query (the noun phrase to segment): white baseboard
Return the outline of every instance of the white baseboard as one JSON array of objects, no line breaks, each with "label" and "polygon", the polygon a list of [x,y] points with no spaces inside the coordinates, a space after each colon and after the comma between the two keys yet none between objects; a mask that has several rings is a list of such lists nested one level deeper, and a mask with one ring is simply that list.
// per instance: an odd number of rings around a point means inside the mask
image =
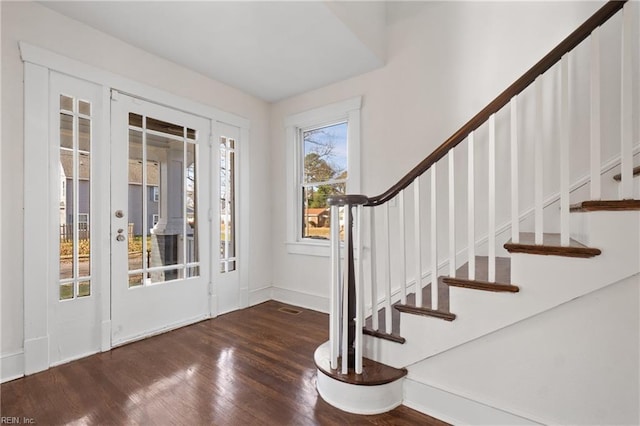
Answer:
[{"label": "white baseboard", "polygon": [[404,384],[404,392],[403,405],[443,421],[453,424],[480,425],[536,425],[540,423],[490,406],[473,400],[405,377]]},{"label": "white baseboard", "polygon": [[2,383],[19,378],[24,376],[24,351],[19,351],[14,353],[2,354],[0,357],[0,382]]},{"label": "white baseboard", "polygon": [[248,300],[249,306],[253,306],[270,300],[272,299],[272,286],[266,286],[264,287],[250,290],[248,296]]},{"label": "white baseboard", "polygon": [[102,332],[101,339],[101,352],[109,351],[111,348],[111,320],[102,321],[101,328]]},{"label": "white baseboard", "polygon": [[47,336],[38,337],[30,339],[26,339],[24,343],[24,374],[27,375],[43,371],[49,368],[49,337]]},{"label": "white baseboard", "polygon": [[325,313],[329,313],[329,298],[327,297],[311,294],[293,290],[276,287],[274,286],[272,289],[271,299],[281,302],[321,312]]}]

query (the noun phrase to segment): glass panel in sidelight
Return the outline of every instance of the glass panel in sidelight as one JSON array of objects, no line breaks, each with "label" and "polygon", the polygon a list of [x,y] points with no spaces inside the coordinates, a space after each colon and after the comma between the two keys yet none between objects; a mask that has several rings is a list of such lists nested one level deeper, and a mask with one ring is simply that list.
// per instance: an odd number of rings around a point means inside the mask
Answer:
[{"label": "glass panel in sidelight", "polygon": [[[228,247],[227,257],[235,257],[236,253],[235,213],[235,152],[232,150],[229,154],[229,177],[228,200],[228,220],[229,218],[228,234],[227,238],[229,242]],[[228,270],[235,270],[235,266],[234,266]],[[232,138],[229,143],[233,144]]]},{"label": "glass panel in sidelight", "polygon": [[74,285],[73,281],[68,283],[60,284],[59,289],[59,300],[66,300],[73,299],[74,297]]},{"label": "glass panel in sidelight", "polygon": [[78,287],[78,297],[81,297],[90,296],[91,292],[91,282],[89,281],[80,281]]},{"label": "glass panel in sidelight", "polygon": [[74,111],[73,104],[73,98],[64,95],[60,95],[60,110],[64,110],[67,111],[72,112]]},{"label": "glass panel in sidelight", "polygon": [[74,235],[75,231],[74,220],[74,198],[73,194],[74,184],[73,152],[62,147],[60,150],[60,177],[59,216],[59,245],[60,267],[60,279],[74,278],[75,261],[74,254]]},{"label": "glass panel in sidelight", "polygon": [[91,261],[91,228],[90,224],[91,198],[91,159],[90,154],[78,153],[78,195],[77,199],[78,205],[77,228],[78,254],[78,277],[87,277],[91,275],[90,269]]},{"label": "glass panel in sidelight", "polygon": [[64,148],[73,149],[73,116],[65,113],[60,113],[60,146]]},{"label": "glass panel in sidelight", "polygon": [[79,143],[78,150],[86,152],[90,152],[91,136],[91,123],[89,119],[83,118],[78,118]]},{"label": "glass panel in sidelight", "polygon": [[235,140],[221,136],[220,155],[220,216],[221,220],[220,229],[220,258],[222,261],[221,272],[227,272],[235,270],[235,266],[231,267],[228,259],[234,257],[236,252],[235,223],[235,152],[233,148],[235,145]]},{"label": "glass panel in sidelight", "polygon": [[78,104],[79,106],[79,113],[83,115],[90,116],[91,114],[91,105],[90,103],[85,101],[79,100]]}]

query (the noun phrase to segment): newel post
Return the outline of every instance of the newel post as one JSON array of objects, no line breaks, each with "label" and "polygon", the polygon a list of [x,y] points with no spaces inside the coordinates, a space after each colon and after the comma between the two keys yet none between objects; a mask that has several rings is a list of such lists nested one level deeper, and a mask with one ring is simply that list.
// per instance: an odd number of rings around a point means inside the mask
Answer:
[{"label": "newel post", "polygon": [[[368,202],[368,197],[361,195],[335,195],[327,198],[327,202],[331,209],[331,251],[332,281],[330,311],[330,334],[331,368],[338,369],[338,356],[342,357],[341,373],[346,374],[349,369],[361,370],[361,362],[357,362],[357,358],[362,358],[362,353],[356,346],[356,333],[363,330],[357,330],[356,319],[358,312],[362,312],[362,308],[357,306],[359,300],[356,282],[356,268],[354,252],[354,221],[353,208],[363,206]],[[344,239],[344,260],[342,260],[340,245],[340,233],[341,223],[343,223]],[[343,211],[343,221],[340,220],[340,207]]]}]

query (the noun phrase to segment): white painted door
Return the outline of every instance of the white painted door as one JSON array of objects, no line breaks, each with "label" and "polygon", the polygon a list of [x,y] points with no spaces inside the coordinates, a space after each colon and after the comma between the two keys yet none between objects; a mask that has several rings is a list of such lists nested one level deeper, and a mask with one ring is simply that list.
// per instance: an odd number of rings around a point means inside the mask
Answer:
[{"label": "white painted door", "polygon": [[211,149],[209,145],[211,124],[209,120],[121,94],[113,92],[111,106],[111,241],[112,263],[112,345],[117,345],[207,318],[211,310],[209,291],[211,272],[211,237],[210,220],[213,216],[211,209]]},{"label": "white painted door", "polygon": [[217,122],[215,128],[218,148],[213,154],[213,162],[219,171],[219,177],[215,182],[216,186],[213,190],[213,199],[219,200],[216,217],[219,218],[219,228],[214,230],[214,247],[218,247],[219,256],[214,256],[218,261],[214,271],[215,294],[217,301],[215,314],[222,314],[241,308],[239,270],[238,243],[238,198],[237,193],[239,172],[238,165],[238,156],[240,128]]},{"label": "white painted door", "polygon": [[101,86],[51,71],[50,76],[49,109],[50,113],[49,178],[43,185],[49,185],[46,192],[50,198],[51,211],[48,218],[43,217],[39,220],[48,220],[53,234],[51,252],[57,259],[48,266],[52,284],[48,293],[49,303],[48,315],[49,333],[49,365],[56,365],[100,351],[103,340],[102,325],[105,294],[108,302],[109,276],[109,224],[108,220],[109,166],[109,150],[105,140],[103,94]]}]

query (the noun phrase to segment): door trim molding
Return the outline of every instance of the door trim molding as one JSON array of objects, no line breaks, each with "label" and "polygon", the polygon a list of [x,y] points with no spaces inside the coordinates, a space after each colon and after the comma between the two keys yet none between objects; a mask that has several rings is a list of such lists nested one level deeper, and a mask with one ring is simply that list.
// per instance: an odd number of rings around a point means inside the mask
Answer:
[{"label": "door trim molding", "polygon": [[51,210],[50,201],[47,195],[49,191],[43,183],[48,181],[49,165],[49,70],[42,66],[25,62],[24,73],[25,95],[24,104],[25,109],[24,124],[24,293],[24,366],[25,374],[31,374],[49,368],[48,319],[49,312],[48,293],[50,280],[49,269],[46,265],[51,256],[48,249],[50,245],[50,232],[48,228],[48,220],[42,220],[43,216],[49,218]]}]

